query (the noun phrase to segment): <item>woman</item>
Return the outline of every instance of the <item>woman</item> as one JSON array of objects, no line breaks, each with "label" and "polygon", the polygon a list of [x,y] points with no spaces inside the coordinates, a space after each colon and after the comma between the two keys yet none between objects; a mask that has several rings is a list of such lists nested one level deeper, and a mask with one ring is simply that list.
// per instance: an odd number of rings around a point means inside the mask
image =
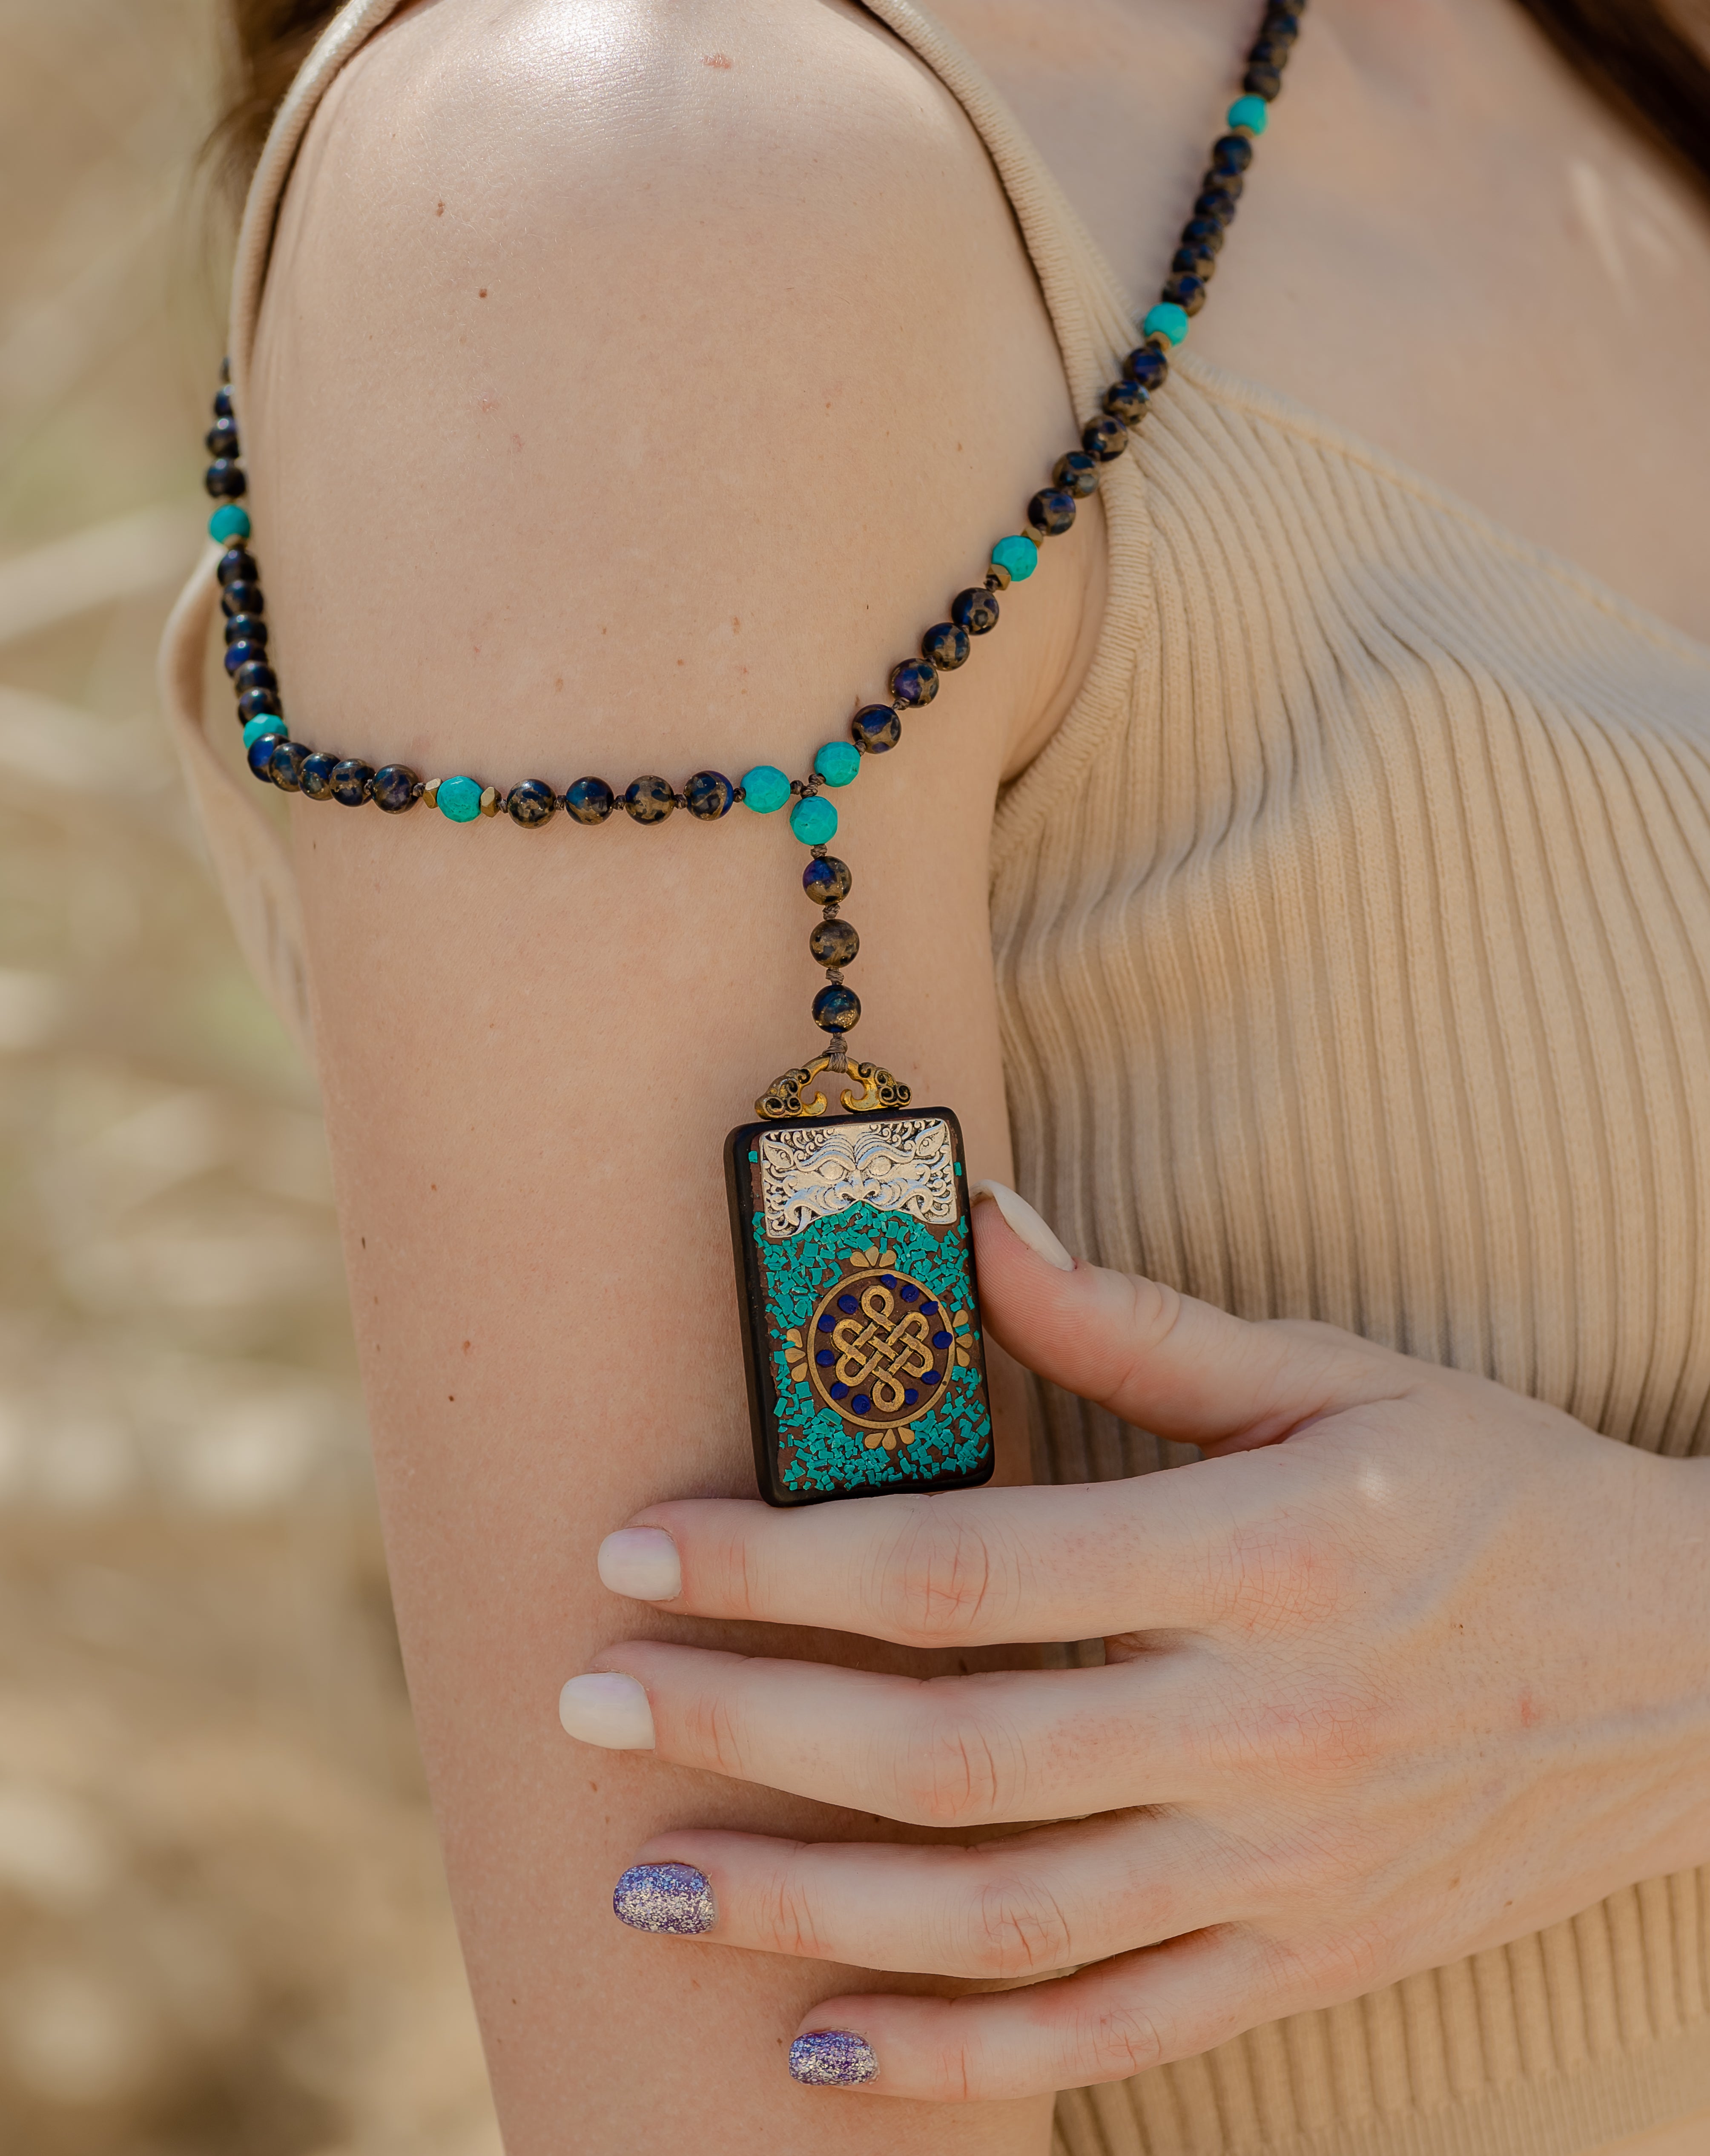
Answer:
[{"label": "woman", "polygon": [[[752,1500],[719,1146],[810,1040],[795,849],[749,815],[470,830],[291,805],[309,1006],[332,1140],[411,1684],[511,2156],[565,2149],[1682,2156],[1710,2145],[1710,250],[1698,171],[1707,75],[1653,8],[1316,0],[1216,268],[1211,299],[1130,448],[1026,588],[1001,591],[1002,631],[847,797],[860,1051],[960,1110],[1003,1454],[999,1487],[773,1513]],[[807,768],[1071,448],[1135,339],[1261,11],[1250,0],[435,0],[347,10],[263,162],[240,253],[233,385],[294,734],[370,764],[485,775]],[[257,959],[290,1004],[300,902],[185,720],[218,855]],[[258,110],[330,10],[249,10]],[[187,596],[168,671],[184,706],[211,603]]]}]

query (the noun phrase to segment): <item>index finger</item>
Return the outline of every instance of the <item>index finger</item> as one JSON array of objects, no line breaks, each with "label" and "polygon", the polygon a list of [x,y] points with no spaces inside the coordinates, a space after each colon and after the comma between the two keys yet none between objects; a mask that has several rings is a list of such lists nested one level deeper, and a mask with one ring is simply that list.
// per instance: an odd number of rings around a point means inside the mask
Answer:
[{"label": "index finger", "polygon": [[600,1578],[613,1591],[686,1614],[827,1628],[919,1647],[1078,1640],[1148,1628],[1192,1628],[1207,1620],[1214,1564],[1194,1481],[1200,1469],[1120,1484],[989,1489],[925,1496],[896,1494],[785,1512],[750,1500],[686,1500],[652,1507],[601,1545]]}]

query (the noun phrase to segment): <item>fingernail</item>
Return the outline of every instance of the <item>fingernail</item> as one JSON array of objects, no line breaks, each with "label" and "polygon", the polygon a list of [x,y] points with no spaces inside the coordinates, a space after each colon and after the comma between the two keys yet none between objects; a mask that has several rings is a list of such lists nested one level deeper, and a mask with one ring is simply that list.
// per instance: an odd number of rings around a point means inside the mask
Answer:
[{"label": "fingernail", "polygon": [[621,1530],[607,1536],[600,1546],[597,1559],[599,1579],[609,1590],[629,1598],[655,1602],[675,1599],[681,1594],[681,1566],[676,1546],[668,1532],[654,1527]]},{"label": "fingernail", "polygon": [[856,2086],[876,2080],[880,2068],[876,2054],[865,2039],[851,2032],[821,2030],[797,2037],[789,2048],[789,2072],[799,2083],[819,2086]]},{"label": "fingernail", "polygon": [[1014,1190],[994,1180],[983,1180],[973,1185],[973,1199],[989,1198],[996,1205],[1005,1223],[1024,1243],[1052,1266],[1062,1270],[1075,1270],[1076,1261],[1039,1213]]},{"label": "fingernail", "polygon": [[695,1936],[711,1931],[716,1917],[710,1881],[697,1870],[684,1863],[640,1864],[626,1871],[617,1883],[613,1897],[614,1912],[628,1926],[649,1933]]},{"label": "fingernail", "polygon": [[652,1749],[655,1740],[650,1707],[644,1687],[634,1678],[618,1673],[598,1672],[580,1676],[567,1681],[560,1691],[560,1720],[567,1733],[579,1741],[609,1749]]}]

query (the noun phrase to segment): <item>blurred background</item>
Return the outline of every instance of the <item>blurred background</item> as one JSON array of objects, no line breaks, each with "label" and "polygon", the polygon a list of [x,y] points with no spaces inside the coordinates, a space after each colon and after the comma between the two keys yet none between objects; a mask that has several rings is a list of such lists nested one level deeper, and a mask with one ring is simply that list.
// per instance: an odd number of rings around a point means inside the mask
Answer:
[{"label": "blurred background", "polygon": [[152,658],[162,619],[200,542],[202,437],[220,357],[230,214],[198,157],[218,106],[216,0],[0,0],[0,2149],[21,2156],[498,2156],[496,2134],[422,1786],[381,1557],[314,1084],[244,970],[203,862],[154,698]]}]

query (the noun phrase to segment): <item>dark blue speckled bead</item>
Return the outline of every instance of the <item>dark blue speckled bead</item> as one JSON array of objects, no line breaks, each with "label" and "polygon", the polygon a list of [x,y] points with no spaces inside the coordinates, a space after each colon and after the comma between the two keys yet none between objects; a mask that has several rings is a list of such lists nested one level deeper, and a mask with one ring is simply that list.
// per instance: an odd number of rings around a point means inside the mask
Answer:
[{"label": "dark blue speckled bead", "polygon": [[1177,275],[1168,279],[1162,288],[1161,299],[1164,304],[1178,305],[1189,316],[1195,315],[1202,309],[1207,296],[1207,288],[1202,279],[1194,275]]},{"label": "dark blue speckled bead", "polygon": [[306,745],[287,739],[275,740],[269,773],[274,784],[282,791],[299,792],[301,785],[301,771],[312,752]]},{"label": "dark blue speckled bead", "polygon": [[[1241,79],[1242,90],[1270,102],[1280,95],[1282,77],[1280,69],[1273,64],[1256,63],[1249,66]],[[1269,49],[1264,46],[1255,49]]]},{"label": "dark blue speckled bead", "polygon": [[1057,487],[1041,490],[1030,498],[1028,517],[1033,525],[1050,536],[1061,536],[1071,527],[1075,519],[1076,506],[1075,496],[1071,490]]},{"label": "dark blue speckled bead", "polygon": [[1150,345],[1143,345],[1130,353],[1124,363],[1124,374],[1153,395],[1161,388],[1168,375],[1168,361],[1166,354]]},{"label": "dark blue speckled bead", "polygon": [[277,691],[279,685],[275,672],[262,658],[251,660],[238,668],[234,675],[233,685],[235,692],[240,696],[254,690],[269,689]]},{"label": "dark blue speckled bead", "polygon": [[999,602],[996,594],[983,588],[971,588],[958,593],[949,608],[953,622],[968,631],[970,636],[986,634],[996,626],[999,615]]},{"label": "dark blue speckled bead", "polygon": [[1214,257],[1209,249],[1184,242],[1172,257],[1170,267],[1173,275],[1193,276],[1208,283],[1215,270]]},{"label": "dark blue speckled bead", "polygon": [[264,619],[254,615],[241,614],[230,617],[224,624],[224,636],[228,648],[244,642],[251,642],[264,647],[269,640],[270,630]]},{"label": "dark blue speckled bead", "polygon": [[845,1034],[855,1028],[860,1016],[860,999],[853,991],[843,985],[829,985],[819,992],[814,999],[812,1014],[814,1024],[824,1031],[839,1034]]},{"label": "dark blue speckled bead", "polygon": [[811,858],[804,869],[802,880],[804,890],[810,900],[818,904],[838,903],[848,896],[852,887],[852,875],[846,864],[832,855]]},{"label": "dark blue speckled bead", "polygon": [[911,706],[923,706],[935,699],[938,688],[938,677],[935,668],[925,660],[911,660],[899,663],[891,672],[890,685],[893,696],[899,703]]},{"label": "dark blue speckled bead", "polygon": [[229,418],[218,420],[205,436],[205,445],[210,455],[218,459],[231,459],[238,455],[239,439],[235,424]]},{"label": "dark blue speckled bead", "polygon": [[208,469],[204,476],[204,488],[211,497],[218,501],[232,501],[242,496],[247,491],[247,478],[241,465],[230,458],[218,458]]},{"label": "dark blue speckled bead", "polygon": [[321,800],[332,798],[334,774],[339,767],[339,760],[335,754],[316,751],[308,755],[300,767],[299,776],[301,792],[311,799]]},{"label": "dark blue speckled bead", "polygon": [[850,723],[850,737],[865,754],[879,754],[895,747],[901,737],[901,718],[890,706],[875,704],[863,707],[855,713]]},{"label": "dark blue speckled bead", "polygon": [[922,639],[922,656],[938,672],[954,670],[966,663],[971,650],[969,634],[964,625],[944,621],[928,629]]},{"label": "dark blue speckled bead", "polygon": [[331,788],[332,798],[342,805],[359,807],[367,800],[368,787],[376,775],[372,767],[358,759],[346,759],[337,763],[332,774]]},{"label": "dark blue speckled bead", "polygon": [[1053,478],[1056,485],[1077,498],[1087,498],[1097,490],[1100,477],[1099,468],[1096,460],[1078,450],[1060,457],[1053,469]]},{"label": "dark blue speckled bead", "polygon": [[598,824],[606,820],[613,812],[616,799],[612,788],[602,779],[586,776],[573,783],[563,795],[565,809],[574,820],[584,824]]},{"label": "dark blue speckled bead", "polygon": [[261,716],[279,716],[283,709],[277,690],[261,689],[248,690],[238,698],[237,716],[240,722],[247,724],[250,720]]},{"label": "dark blue speckled bead", "polygon": [[1197,217],[1190,219],[1184,227],[1180,235],[1183,246],[1198,249],[1214,258],[1220,250],[1226,238],[1225,228],[1218,219]]},{"label": "dark blue speckled bead", "polygon": [[246,758],[250,772],[259,781],[270,781],[272,756],[279,737],[272,734],[264,733],[249,745],[246,752]]},{"label": "dark blue speckled bead", "polygon": [[727,814],[735,801],[735,784],[725,775],[712,770],[702,770],[691,774],[684,788],[686,804],[691,814],[701,820],[716,820]]},{"label": "dark blue speckled bead", "polygon": [[246,614],[258,616],[264,613],[264,598],[259,583],[237,580],[226,585],[221,593],[222,613],[228,618]]},{"label": "dark blue speckled bead", "polygon": [[558,798],[552,786],[540,780],[526,780],[510,789],[505,805],[513,821],[525,828],[537,828],[548,822],[558,808]]},{"label": "dark blue speckled bead", "polygon": [[852,963],[858,954],[860,938],[852,925],[839,918],[819,922],[809,933],[810,954],[818,963],[829,968],[845,968]]},{"label": "dark blue speckled bead", "polygon": [[217,571],[218,581],[223,588],[235,583],[259,583],[258,566],[253,555],[241,545],[229,547],[221,557]]},{"label": "dark blue speckled bead", "polygon": [[1252,142],[1242,136],[1230,134],[1219,138],[1213,145],[1209,169],[1221,178],[1245,173],[1252,162],[1254,150]]},{"label": "dark blue speckled bead", "polygon": [[229,674],[235,677],[240,670],[253,664],[265,664],[265,644],[260,640],[245,640],[229,644],[224,654],[224,665]]},{"label": "dark blue speckled bead", "polygon": [[1225,176],[1207,185],[1193,204],[1194,216],[1214,219],[1226,228],[1235,214],[1241,183],[1238,176]]},{"label": "dark blue speckled bead", "polygon": [[1118,420],[1107,414],[1095,418],[1084,428],[1081,436],[1082,448],[1086,454],[1100,462],[1109,462],[1122,455],[1127,445],[1129,437],[1127,428]]},{"label": "dark blue speckled bead", "polygon": [[650,825],[660,823],[670,815],[675,805],[675,791],[665,779],[656,775],[645,775],[634,779],[625,790],[624,802],[627,814],[638,823]]},{"label": "dark blue speckled bead", "polygon": [[1107,413],[1120,420],[1131,429],[1137,426],[1144,417],[1149,406],[1149,394],[1138,382],[1126,377],[1107,390],[1103,400],[1103,408]]},{"label": "dark blue speckled bead", "polygon": [[416,772],[401,764],[391,764],[379,769],[373,774],[370,796],[381,808],[389,814],[403,813],[414,805],[421,783]]},{"label": "dark blue speckled bead", "polygon": [[234,408],[229,389],[223,382],[213,401],[213,411],[217,418],[230,418],[233,415]]}]

